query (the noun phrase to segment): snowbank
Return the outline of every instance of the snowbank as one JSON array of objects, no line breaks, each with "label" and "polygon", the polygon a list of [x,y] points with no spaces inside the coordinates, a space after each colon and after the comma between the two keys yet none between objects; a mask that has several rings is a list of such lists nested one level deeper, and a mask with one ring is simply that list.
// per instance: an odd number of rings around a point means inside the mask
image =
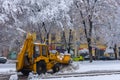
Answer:
[{"label": "snowbank", "polygon": [[15,75],[11,75],[9,79],[10,80],[18,80],[18,78],[17,74],[13,74]]}]

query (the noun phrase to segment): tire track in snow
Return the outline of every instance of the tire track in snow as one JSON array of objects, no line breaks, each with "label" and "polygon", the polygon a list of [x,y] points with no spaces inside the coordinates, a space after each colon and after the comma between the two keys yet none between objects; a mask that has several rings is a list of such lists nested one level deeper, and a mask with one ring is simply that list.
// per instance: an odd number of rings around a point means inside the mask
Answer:
[{"label": "tire track in snow", "polygon": [[5,74],[7,75],[3,74],[0,74],[0,80],[9,80],[9,79],[11,75],[12,74]]},{"label": "tire track in snow", "polygon": [[74,77],[81,77],[92,76],[96,76],[107,75],[120,74],[120,71],[92,71],[88,72],[84,72],[82,73],[77,72],[71,73],[65,73],[57,74],[49,76],[42,77],[42,79],[46,79],[55,78],[61,78]]}]

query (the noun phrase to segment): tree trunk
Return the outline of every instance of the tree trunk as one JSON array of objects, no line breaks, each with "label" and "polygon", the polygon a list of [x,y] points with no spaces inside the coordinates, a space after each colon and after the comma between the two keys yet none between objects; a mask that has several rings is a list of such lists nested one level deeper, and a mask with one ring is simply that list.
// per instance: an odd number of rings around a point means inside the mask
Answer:
[{"label": "tree trunk", "polygon": [[63,42],[66,50],[67,46],[67,43],[65,33],[65,31],[63,31]]},{"label": "tree trunk", "polygon": [[[80,12],[81,18],[84,20],[82,22],[84,26],[85,35],[87,40],[89,52],[90,60],[91,63],[92,61],[92,48],[91,44],[92,32],[93,25],[92,18],[94,11],[93,11],[95,7],[95,2],[96,4],[97,0],[94,0],[94,3],[91,9],[90,6],[91,5],[89,0],[87,0],[87,3],[86,0],[82,0],[84,1],[82,2],[87,4],[85,6],[86,10],[84,13],[81,9]],[[88,15],[88,19],[87,17],[88,22],[89,26],[88,24],[89,28],[89,31],[87,31],[87,24],[86,20],[83,19],[85,18],[83,14],[86,12]],[[77,4],[78,2],[75,3],[75,4],[78,9],[82,8],[80,7],[82,6]],[[90,14],[89,15],[89,13],[90,13]]]},{"label": "tree trunk", "polygon": [[49,44],[49,33],[46,33],[46,40],[47,38],[46,43],[48,46]]},{"label": "tree trunk", "polygon": [[115,59],[117,60],[117,45],[115,43],[114,48]]},{"label": "tree trunk", "polygon": [[68,48],[68,53],[70,53],[70,52],[71,46],[70,48],[71,44],[71,32],[72,30],[70,28],[69,37]]},{"label": "tree trunk", "polygon": [[[86,27],[85,21],[83,20],[83,24],[84,24],[84,32],[85,32],[85,36],[86,36],[87,42],[88,43],[89,57],[90,58],[90,62],[92,62],[92,47],[91,47],[91,34],[93,33],[91,31],[92,31],[92,28],[90,24],[89,37],[88,37],[88,34],[87,34],[87,28]],[[90,37],[90,38],[89,37]]]},{"label": "tree trunk", "polygon": [[40,29],[39,30],[37,33],[38,33],[37,37],[39,41],[40,40],[41,43],[43,43],[42,36]]},{"label": "tree trunk", "polygon": [[93,59],[92,56],[92,52],[91,41],[92,31],[93,25],[91,24],[93,24],[91,20],[91,16],[89,14],[89,27],[90,25],[89,33],[88,44],[90,56],[90,61],[91,63]]},{"label": "tree trunk", "polygon": [[88,44],[89,54],[90,62],[92,62],[93,61],[92,56],[92,50],[91,43],[91,39],[89,38],[87,38]]}]

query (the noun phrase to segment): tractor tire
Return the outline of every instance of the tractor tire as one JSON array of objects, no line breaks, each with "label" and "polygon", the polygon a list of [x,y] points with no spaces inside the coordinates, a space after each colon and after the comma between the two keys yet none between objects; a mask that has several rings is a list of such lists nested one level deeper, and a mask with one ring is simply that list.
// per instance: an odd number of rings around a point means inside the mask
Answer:
[{"label": "tractor tire", "polygon": [[21,72],[23,75],[28,76],[31,71],[26,69],[22,69]]},{"label": "tractor tire", "polygon": [[73,61],[71,58],[68,62],[68,65],[74,62]]},{"label": "tractor tire", "polygon": [[46,63],[43,61],[41,61],[37,63],[37,72],[39,75],[43,73],[44,74],[45,74],[47,70],[46,69]]},{"label": "tractor tire", "polygon": [[53,68],[53,73],[55,73],[59,71],[60,69],[60,63],[59,65],[58,63],[54,65]]}]

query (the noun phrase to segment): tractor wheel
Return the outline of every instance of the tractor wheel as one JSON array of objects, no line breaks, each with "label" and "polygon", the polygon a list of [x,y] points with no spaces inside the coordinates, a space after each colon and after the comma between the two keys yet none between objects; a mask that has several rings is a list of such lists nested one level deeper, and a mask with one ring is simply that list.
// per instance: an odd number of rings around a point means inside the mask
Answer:
[{"label": "tractor wheel", "polygon": [[46,63],[43,61],[41,61],[37,63],[37,72],[40,76],[41,73],[44,73],[45,74],[47,70],[46,69]]},{"label": "tractor wheel", "polygon": [[53,68],[53,73],[58,72],[60,69],[60,65],[59,64],[55,64]]},{"label": "tractor wheel", "polygon": [[29,75],[29,71],[30,73],[31,71],[26,69],[22,69],[21,71],[23,75],[28,76]]},{"label": "tractor wheel", "polygon": [[68,62],[68,65],[74,62],[73,61],[71,58]]}]

